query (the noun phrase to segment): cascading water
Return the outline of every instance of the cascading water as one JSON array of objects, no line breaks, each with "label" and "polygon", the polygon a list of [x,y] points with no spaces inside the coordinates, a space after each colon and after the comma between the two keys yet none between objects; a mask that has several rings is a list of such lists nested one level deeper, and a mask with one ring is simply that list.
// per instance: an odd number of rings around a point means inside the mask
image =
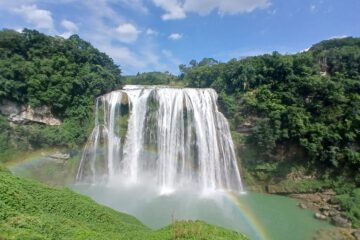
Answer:
[{"label": "cascading water", "polygon": [[161,193],[168,193],[181,188],[191,186],[205,191],[222,190],[243,191],[241,180],[235,154],[234,147],[227,120],[218,110],[216,103],[218,94],[212,89],[203,89],[133,86],[125,86],[123,90],[115,91],[98,98],[96,102],[96,112],[95,127],[85,147],[76,177],[77,181],[96,181],[105,180],[111,183],[117,179],[134,183],[147,182],[154,184],[160,188]]}]

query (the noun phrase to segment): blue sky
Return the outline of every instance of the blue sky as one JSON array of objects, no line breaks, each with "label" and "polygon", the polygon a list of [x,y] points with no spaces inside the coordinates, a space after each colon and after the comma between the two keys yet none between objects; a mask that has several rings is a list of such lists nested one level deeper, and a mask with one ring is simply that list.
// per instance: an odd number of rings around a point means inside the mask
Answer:
[{"label": "blue sky", "polygon": [[8,28],[20,30],[25,27],[38,30],[46,34],[62,36],[66,38],[72,34],[77,34],[114,59],[115,63],[119,65],[125,74],[133,74],[146,71],[168,71],[177,74],[179,64],[188,62],[192,59],[200,60],[204,57],[211,57],[224,62],[234,58],[269,53],[276,50],[282,53],[293,53],[301,51],[322,40],[338,37],[351,36],[360,37],[360,0],[0,0],[0,28]]}]

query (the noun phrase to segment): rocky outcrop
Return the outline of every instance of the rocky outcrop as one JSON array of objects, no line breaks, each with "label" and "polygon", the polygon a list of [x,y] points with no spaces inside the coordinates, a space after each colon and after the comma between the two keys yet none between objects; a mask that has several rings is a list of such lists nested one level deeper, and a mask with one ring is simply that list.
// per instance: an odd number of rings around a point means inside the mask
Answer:
[{"label": "rocky outcrop", "polygon": [[54,153],[48,156],[51,159],[57,163],[62,163],[62,164],[64,163],[71,157],[69,153],[65,153],[57,152],[55,153]]},{"label": "rocky outcrop", "polygon": [[47,106],[43,106],[35,108],[33,108],[30,106],[26,106],[7,100],[3,100],[0,104],[0,110],[1,114],[7,116],[9,121],[14,124],[25,124],[33,122],[34,123],[38,123],[48,125],[60,125],[62,124],[61,120],[55,118],[51,112],[51,108]]},{"label": "rocky outcrop", "polygon": [[356,240],[360,240],[360,230],[355,230],[352,234],[355,238]]},{"label": "rocky outcrop", "polygon": [[[303,209],[308,208],[314,211],[314,218],[321,220],[327,220],[329,219],[332,224],[339,228],[348,229],[352,231],[351,227],[352,225],[351,221],[345,217],[343,210],[339,204],[333,199],[336,194],[333,190],[329,189],[322,192],[311,193],[293,194],[287,195],[300,200],[303,201],[297,205]],[[352,233],[354,235],[357,230]]]},{"label": "rocky outcrop", "polygon": [[325,220],[328,218],[323,214],[318,212],[314,214],[314,217],[317,219],[321,220]]},{"label": "rocky outcrop", "polygon": [[339,215],[335,216],[331,219],[331,221],[334,225],[338,227],[347,228],[351,227],[351,222],[345,218]]},{"label": "rocky outcrop", "polygon": [[298,207],[302,209],[306,209],[307,208],[306,204],[302,203],[300,203],[299,202]]},{"label": "rocky outcrop", "polygon": [[326,204],[331,201],[332,197],[336,195],[335,194],[332,190],[328,190],[323,192],[307,193],[291,194],[289,196],[294,198],[302,200],[308,202],[310,202],[317,205],[318,208],[322,208],[324,210],[329,210],[328,207],[330,205]]},{"label": "rocky outcrop", "polygon": [[253,126],[254,128],[255,122],[255,121],[251,119],[250,119],[246,121],[241,124],[237,127],[237,132],[241,133],[242,134],[250,134],[252,131]]}]

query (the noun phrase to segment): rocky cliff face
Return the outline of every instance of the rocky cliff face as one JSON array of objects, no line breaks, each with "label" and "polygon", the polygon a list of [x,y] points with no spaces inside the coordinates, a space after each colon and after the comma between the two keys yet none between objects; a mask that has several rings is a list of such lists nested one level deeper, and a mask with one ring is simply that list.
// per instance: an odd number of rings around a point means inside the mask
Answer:
[{"label": "rocky cliff face", "polygon": [[7,116],[9,121],[14,124],[18,124],[37,123],[48,125],[60,125],[62,124],[61,120],[55,118],[51,112],[50,107],[46,106],[36,107],[38,108],[33,108],[30,106],[26,106],[7,100],[3,100],[0,104],[0,114]]}]

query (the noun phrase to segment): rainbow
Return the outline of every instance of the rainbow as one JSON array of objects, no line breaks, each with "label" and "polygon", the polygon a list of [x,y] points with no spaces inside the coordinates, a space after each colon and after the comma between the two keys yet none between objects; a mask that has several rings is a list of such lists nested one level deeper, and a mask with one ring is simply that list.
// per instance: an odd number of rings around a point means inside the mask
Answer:
[{"label": "rainbow", "polygon": [[249,225],[252,229],[252,233],[255,235],[255,239],[260,240],[270,240],[272,239],[269,234],[264,227],[262,223],[258,220],[256,216],[250,208],[245,204],[241,198],[242,197],[238,195],[233,192],[228,191],[225,196],[228,201],[236,205],[239,212],[244,218],[244,219]]}]

